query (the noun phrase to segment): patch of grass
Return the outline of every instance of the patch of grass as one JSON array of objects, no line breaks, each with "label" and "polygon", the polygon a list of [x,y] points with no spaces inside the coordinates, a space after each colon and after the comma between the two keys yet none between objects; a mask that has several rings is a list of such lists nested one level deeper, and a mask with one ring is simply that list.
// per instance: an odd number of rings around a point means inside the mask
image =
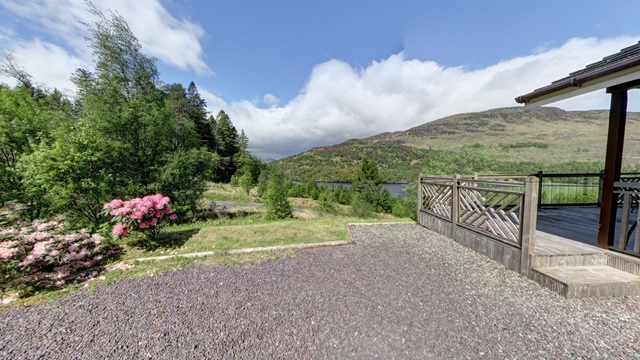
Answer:
[{"label": "patch of grass", "polygon": [[246,194],[245,190],[240,187],[229,184],[213,183],[208,183],[207,189],[203,195],[203,198],[209,200],[218,201],[249,202],[261,202],[254,189],[250,192],[250,196]]},{"label": "patch of grass", "polygon": [[168,245],[150,249],[128,248],[126,254],[126,259],[132,260],[137,258],[183,254],[212,251],[309,243],[348,240],[349,236],[346,227],[346,223],[370,221],[396,221],[401,220],[390,217],[385,219],[369,219],[349,218],[333,216],[324,216],[312,220],[298,219],[247,222],[240,220],[230,220],[225,224],[221,224],[216,221],[180,225],[168,228],[167,234],[169,238],[173,234],[193,234],[188,238],[178,241],[172,241]]}]

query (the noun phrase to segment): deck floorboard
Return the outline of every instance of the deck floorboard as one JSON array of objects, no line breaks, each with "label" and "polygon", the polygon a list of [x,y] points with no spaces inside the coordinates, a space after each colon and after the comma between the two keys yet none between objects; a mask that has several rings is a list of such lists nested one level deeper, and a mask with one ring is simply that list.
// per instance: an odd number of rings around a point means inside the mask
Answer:
[{"label": "deck floorboard", "polygon": [[[599,223],[600,209],[596,207],[584,208],[573,207],[569,208],[538,209],[537,226],[537,231],[554,235],[593,246],[597,246],[597,239]],[[615,244],[617,247],[618,239],[618,231],[622,210],[618,209],[615,239]],[[634,237],[632,237],[627,245],[627,249],[633,249]],[[635,210],[630,216],[630,223],[634,222],[637,216]]]}]

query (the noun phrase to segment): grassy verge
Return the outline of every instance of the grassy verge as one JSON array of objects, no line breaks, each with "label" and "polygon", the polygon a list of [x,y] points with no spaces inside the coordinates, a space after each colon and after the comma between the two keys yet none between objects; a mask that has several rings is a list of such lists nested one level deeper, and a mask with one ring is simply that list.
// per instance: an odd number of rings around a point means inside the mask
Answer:
[{"label": "grassy verge", "polygon": [[[216,221],[201,223],[181,225],[167,229],[166,236],[168,240],[165,244],[152,249],[142,249],[131,246],[127,248],[125,260],[134,260],[138,258],[226,250],[296,244],[301,244],[336,241],[350,239],[346,227],[346,223],[381,221],[381,220],[338,217],[334,216],[325,216],[311,220],[297,219],[221,225],[216,223]],[[393,219],[398,222],[403,219]]]},{"label": "grassy verge", "polygon": [[207,189],[203,195],[203,199],[211,200],[241,202],[245,203],[254,202],[261,202],[259,197],[255,194],[256,189],[252,190],[248,196],[244,190],[239,187],[228,184],[212,183],[208,183]]},{"label": "grassy verge", "polygon": [[[298,209],[303,209],[295,214],[298,218],[285,220],[265,220],[264,208],[238,208],[222,211],[212,211],[212,219],[196,221],[166,227],[161,242],[143,247],[137,246],[136,239],[132,237],[125,245],[126,252],[119,258],[104,266],[117,269],[101,273],[90,281],[79,284],[68,284],[63,287],[44,291],[24,298],[15,300],[7,305],[0,305],[0,313],[12,308],[29,306],[46,302],[54,306],[60,298],[77,290],[93,291],[97,285],[107,284],[119,279],[146,276],[153,276],[199,263],[221,266],[249,265],[296,255],[296,250],[287,250],[233,255],[229,254],[208,256],[204,258],[174,258],[157,261],[135,262],[137,258],[237,249],[348,240],[349,236],[346,227],[347,223],[408,221],[387,215],[374,215],[367,219],[344,216],[322,214],[316,201],[308,199],[291,198],[292,205]],[[248,196],[237,187],[229,185],[211,184],[208,193],[210,198],[214,200],[228,199],[235,202],[256,202],[256,197]],[[336,212],[345,215],[351,213],[350,207],[339,205]],[[11,296],[15,294],[3,294]]]}]

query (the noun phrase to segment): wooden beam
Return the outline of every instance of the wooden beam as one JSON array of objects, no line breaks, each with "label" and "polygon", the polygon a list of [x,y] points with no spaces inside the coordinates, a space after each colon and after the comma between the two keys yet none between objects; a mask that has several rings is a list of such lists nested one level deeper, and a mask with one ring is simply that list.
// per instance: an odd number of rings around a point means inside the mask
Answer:
[{"label": "wooden beam", "polygon": [[627,89],[622,89],[618,91],[612,91],[606,152],[603,182],[602,201],[598,238],[598,247],[603,248],[613,247],[615,229],[617,206],[617,199],[614,195],[614,182],[619,181],[621,170],[626,120],[627,104]]},{"label": "wooden beam", "polygon": [[626,90],[640,87],[640,79],[636,79],[625,83],[623,83],[607,88],[606,91],[608,93],[612,93],[617,92],[622,90]]}]

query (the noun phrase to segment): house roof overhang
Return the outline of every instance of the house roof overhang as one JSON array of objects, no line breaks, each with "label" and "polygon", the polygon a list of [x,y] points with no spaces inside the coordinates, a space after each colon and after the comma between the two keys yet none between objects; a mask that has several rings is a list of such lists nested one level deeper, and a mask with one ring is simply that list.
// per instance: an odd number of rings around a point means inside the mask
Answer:
[{"label": "house roof overhang", "polygon": [[572,73],[568,76],[553,82],[549,85],[535,90],[527,94],[519,96],[515,99],[517,103],[525,104],[525,107],[535,107],[544,105],[598,90],[632,82],[636,80],[640,79],[640,41],[639,43],[624,49],[617,53],[607,57],[600,61],[589,65],[584,69]]}]

